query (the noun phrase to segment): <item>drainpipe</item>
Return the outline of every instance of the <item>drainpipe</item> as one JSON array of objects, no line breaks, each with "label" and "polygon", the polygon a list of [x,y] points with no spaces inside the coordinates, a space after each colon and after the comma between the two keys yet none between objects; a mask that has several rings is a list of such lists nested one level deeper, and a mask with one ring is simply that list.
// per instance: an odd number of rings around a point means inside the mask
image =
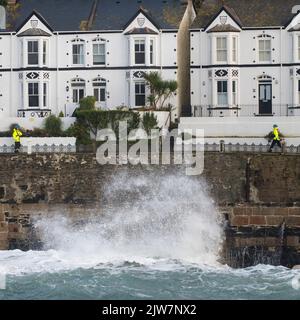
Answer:
[{"label": "drainpipe", "polygon": [[[200,91],[199,89],[200,95],[200,101],[199,99],[200,106],[199,106],[201,110],[202,90],[202,73],[203,69],[202,60],[202,51],[201,53],[202,47],[202,29],[200,29],[200,48],[199,52],[200,66]],[[201,115],[202,115],[202,111],[201,111]]]},{"label": "drainpipe", "polygon": [[[282,107],[282,27],[280,27],[280,84],[279,88],[280,92],[280,110]],[[286,115],[288,115],[288,109],[286,112]]]},{"label": "drainpipe", "polygon": [[159,32],[160,38],[160,72],[162,75],[162,31],[160,28]]},{"label": "drainpipe", "polygon": [[12,102],[13,94],[13,88],[12,83],[13,83],[12,79],[13,75],[13,33],[10,33],[10,85],[9,83],[10,89],[10,95],[9,112],[10,116],[14,116],[16,115],[12,115],[12,110],[13,100]]},{"label": "drainpipe", "polygon": [[[57,31],[56,34],[56,113],[58,113],[59,99],[59,94],[58,92],[59,88],[59,41],[58,43],[59,35]],[[49,92],[51,91],[49,90],[48,90]],[[65,116],[67,115],[65,114],[64,114]]]}]

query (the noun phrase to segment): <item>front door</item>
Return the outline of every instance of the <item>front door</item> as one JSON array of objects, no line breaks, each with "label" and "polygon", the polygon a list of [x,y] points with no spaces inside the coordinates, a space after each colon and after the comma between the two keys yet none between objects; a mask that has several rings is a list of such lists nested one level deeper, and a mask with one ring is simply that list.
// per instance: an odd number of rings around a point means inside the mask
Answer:
[{"label": "front door", "polygon": [[272,84],[270,83],[260,83],[259,86],[259,114],[271,115],[272,113]]}]

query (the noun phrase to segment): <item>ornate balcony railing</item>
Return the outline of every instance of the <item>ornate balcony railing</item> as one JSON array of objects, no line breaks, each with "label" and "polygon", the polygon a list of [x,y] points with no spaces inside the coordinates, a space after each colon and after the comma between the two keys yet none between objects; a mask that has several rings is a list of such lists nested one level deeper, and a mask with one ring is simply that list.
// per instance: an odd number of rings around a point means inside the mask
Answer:
[{"label": "ornate balcony railing", "polygon": [[263,113],[258,104],[254,105],[236,105],[230,106],[208,105],[198,105],[192,106],[192,113],[194,117],[247,117],[272,116],[300,116],[300,105],[278,104],[273,104],[271,108],[271,112],[267,113]]}]

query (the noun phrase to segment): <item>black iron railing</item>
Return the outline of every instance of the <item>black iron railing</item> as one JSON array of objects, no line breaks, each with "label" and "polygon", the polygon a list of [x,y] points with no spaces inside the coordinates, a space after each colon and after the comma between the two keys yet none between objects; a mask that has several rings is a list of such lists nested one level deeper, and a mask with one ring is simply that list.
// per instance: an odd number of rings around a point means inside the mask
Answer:
[{"label": "black iron railing", "polygon": [[234,105],[230,106],[210,105],[198,105],[192,106],[192,113],[194,117],[226,117],[230,116],[241,117],[249,117],[254,116],[252,117],[268,116],[272,117],[273,116],[300,116],[300,105],[278,104],[273,104],[271,108],[270,107],[270,112],[264,112],[263,108],[260,108],[258,104],[254,105]]}]

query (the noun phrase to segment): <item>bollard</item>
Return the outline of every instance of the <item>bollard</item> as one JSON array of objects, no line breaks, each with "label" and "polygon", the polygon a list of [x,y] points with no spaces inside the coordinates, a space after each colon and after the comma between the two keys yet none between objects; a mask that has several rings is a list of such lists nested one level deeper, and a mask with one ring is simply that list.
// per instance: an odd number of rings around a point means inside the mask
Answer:
[{"label": "bollard", "polygon": [[27,154],[32,154],[32,140],[31,139],[27,139],[28,143],[27,152]]}]

